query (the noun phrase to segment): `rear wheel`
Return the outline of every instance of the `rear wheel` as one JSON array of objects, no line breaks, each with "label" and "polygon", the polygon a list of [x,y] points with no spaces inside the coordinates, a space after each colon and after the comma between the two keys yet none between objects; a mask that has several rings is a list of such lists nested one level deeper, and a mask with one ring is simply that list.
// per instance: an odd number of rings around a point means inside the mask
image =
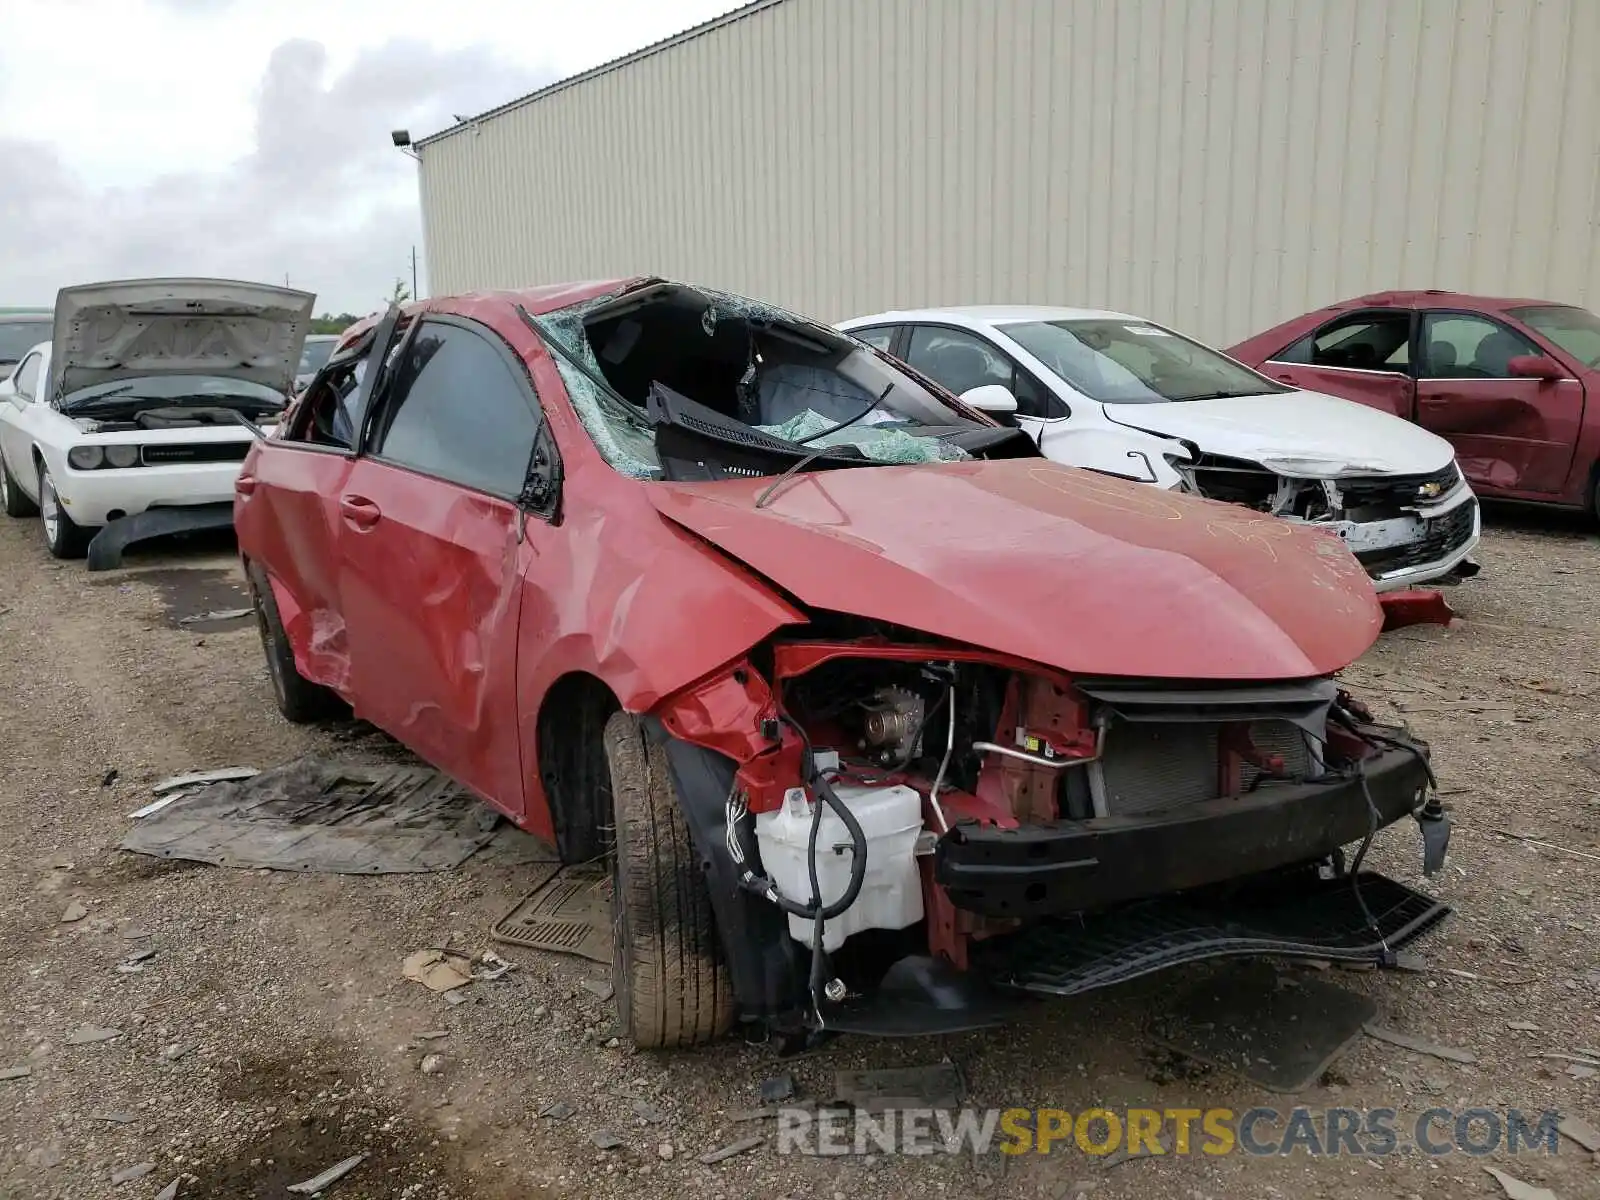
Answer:
[{"label": "rear wheel", "polygon": [[0,505],[8,516],[16,518],[27,518],[38,514],[38,507],[20,488],[3,455],[0,453]]},{"label": "rear wheel", "polygon": [[253,562],[247,569],[247,581],[277,705],[285,718],[294,723],[308,723],[339,715],[344,705],[336,693],[303,677],[299,672],[268,580],[263,569]]},{"label": "rear wheel", "polygon": [[613,984],[619,1017],[627,1036],[640,1048],[676,1048],[707,1044],[729,1031],[736,1015],[731,985],[713,920],[710,898],[675,792],[664,746],[650,743],[638,718],[620,711],[609,718],[603,735],[611,779],[615,828]]},{"label": "rear wheel", "polygon": [[47,467],[40,463],[39,468],[39,501],[38,506],[44,538],[50,554],[57,559],[76,559],[85,556],[90,538],[90,533],[75,523],[67,513],[56,491]]}]

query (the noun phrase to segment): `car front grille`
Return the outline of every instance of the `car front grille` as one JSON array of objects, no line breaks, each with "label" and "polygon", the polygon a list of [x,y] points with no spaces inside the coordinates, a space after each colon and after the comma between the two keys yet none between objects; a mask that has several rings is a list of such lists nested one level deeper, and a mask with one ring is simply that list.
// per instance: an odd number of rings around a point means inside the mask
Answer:
[{"label": "car front grille", "polygon": [[1385,573],[1435,563],[1449,556],[1470,541],[1476,524],[1477,502],[1474,498],[1460,505],[1448,513],[1425,521],[1422,537],[1408,544],[1357,554],[1358,559],[1368,571]]},{"label": "car front grille", "polygon": [[1340,479],[1337,483],[1346,508],[1359,508],[1371,506],[1411,506],[1437,503],[1451,493],[1462,481],[1456,464],[1453,460],[1445,468],[1431,473],[1399,476],[1391,475]]},{"label": "car front grille", "polygon": [[[1220,798],[1222,792],[1222,724],[1214,722],[1114,722],[1106,732],[1105,755],[1098,768],[1106,812],[1112,816],[1143,816]],[[1312,761],[1305,733],[1288,720],[1257,720],[1249,723],[1252,743],[1262,752],[1282,757],[1288,774],[1302,777],[1312,772]],[[1262,774],[1260,769],[1245,763],[1243,777],[1245,791],[1252,787]]]},{"label": "car front grille", "polygon": [[163,465],[175,463],[204,463],[243,462],[251,445],[250,441],[227,442],[148,444],[142,447],[142,460],[145,465]]}]

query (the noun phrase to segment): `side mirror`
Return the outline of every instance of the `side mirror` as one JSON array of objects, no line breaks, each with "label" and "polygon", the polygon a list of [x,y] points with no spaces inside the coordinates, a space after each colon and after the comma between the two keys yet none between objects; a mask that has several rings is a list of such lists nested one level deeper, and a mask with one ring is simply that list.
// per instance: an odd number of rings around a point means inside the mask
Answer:
[{"label": "side mirror", "polygon": [[1018,408],[1017,400],[1010,390],[1002,385],[988,383],[961,393],[960,398],[970,406],[986,413],[997,415],[1015,414]]},{"label": "side mirror", "polygon": [[1549,380],[1558,380],[1566,377],[1566,373],[1560,365],[1551,358],[1541,355],[1522,355],[1511,358],[1507,364],[1508,373],[1515,377]]}]

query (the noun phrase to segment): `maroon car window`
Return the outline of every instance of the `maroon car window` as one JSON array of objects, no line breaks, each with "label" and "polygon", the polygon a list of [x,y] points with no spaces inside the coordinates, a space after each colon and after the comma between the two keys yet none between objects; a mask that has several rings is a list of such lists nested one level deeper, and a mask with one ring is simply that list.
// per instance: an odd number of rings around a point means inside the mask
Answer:
[{"label": "maroon car window", "polygon": [[466,487],[508,498],[516,498],[523,490],[539,424],[526,393],[499,352],[486,338],[460,326],[425,321],[396,365],[372,444],[377,457]]},{"label": "maroon car window", "polygon": [[1435,379],[1460,378],[1512,378],[1508,363],[1512,358],[1541,353],[1530,341],[1497,321],[1479,315],[1437,312],[1425,314],[1422,329],[1419,377]]},{"label": "maroon car window", "polygon": [[1404,372],[1409,363],[1410,328],[1411,318],[1408,311],[1342,317],[1303,337],[1270,358],[1275,362],[1363,370]]}]

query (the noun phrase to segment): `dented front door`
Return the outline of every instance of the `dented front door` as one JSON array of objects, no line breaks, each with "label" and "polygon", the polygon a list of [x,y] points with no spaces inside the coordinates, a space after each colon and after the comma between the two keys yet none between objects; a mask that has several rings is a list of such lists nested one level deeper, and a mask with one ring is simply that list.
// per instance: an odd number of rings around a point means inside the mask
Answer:
[{"label": "dented front door", "polygon": [[538,420],[495,343],[468,322],[430,317],[401,345],[386,394],[378,398],[365,449],[339,498],[341,529],[341,598],[349,631],[356,711],[514,817],[524,807],[516,693],[516,655],[522,573],[528,548],[516,498],[525,478]]}]

